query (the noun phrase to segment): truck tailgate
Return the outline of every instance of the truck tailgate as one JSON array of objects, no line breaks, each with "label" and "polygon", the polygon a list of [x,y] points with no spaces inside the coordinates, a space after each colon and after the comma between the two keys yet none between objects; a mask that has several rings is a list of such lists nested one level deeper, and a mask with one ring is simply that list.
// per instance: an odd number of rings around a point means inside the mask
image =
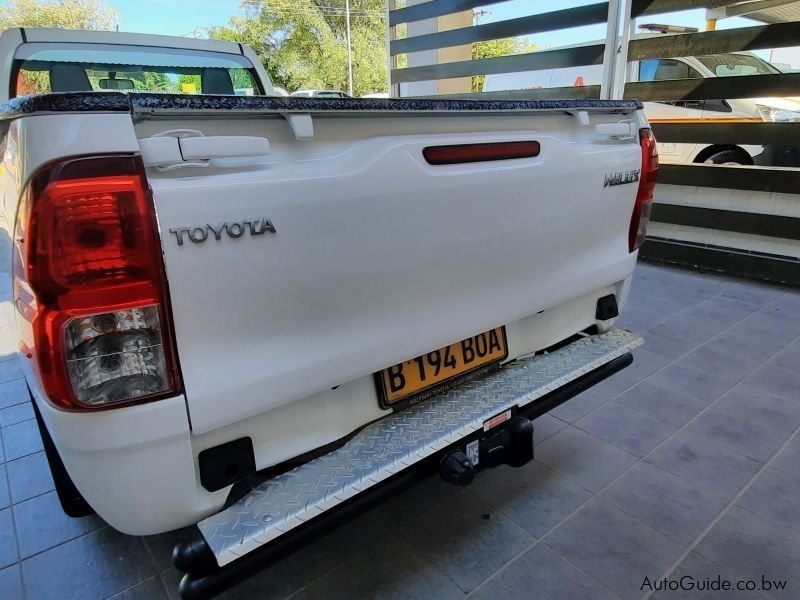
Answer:
[{"label": "truck tailgate", "polygon": [[[314,140],[298,141],[284,118],[213,118],[179,121],[143,121],[136,126],[139,139],[177,127],[197,129],[208,135],[245,135],[269,137],[271,152],[265,163],[257,166],[181,168],[166,172],[148,170],[160,223],[180,363],[193,431],[204,432],[364,376],[388,366],[545,309],[625,277],[629,268],[628,231],[637,183],[605,186],[607,175],[639,169],[642,160],[638,139],[622,141],[601,135],[564,112],[455,116],[334,115],[314,120]],[[431,166],[421,152],[428,146],[536,140],[542,151],[530,158]],[[243,235],[214,234],[221,224],[242,223]],[[185,229],[204,228],[206,240],[192,241]],[[593,121],[616,122],[623,116],[594,114]],[[267,217],[275,232],[265,229]]]}]

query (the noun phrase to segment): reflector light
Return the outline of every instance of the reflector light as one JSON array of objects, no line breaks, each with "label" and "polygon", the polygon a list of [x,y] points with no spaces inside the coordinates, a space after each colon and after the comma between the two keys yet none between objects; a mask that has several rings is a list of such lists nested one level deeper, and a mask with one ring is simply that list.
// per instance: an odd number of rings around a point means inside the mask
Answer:
[{"label": "reflector light", "polygon": [[74,410],[101,408],[175,395],[180,389],[156,219],[140,157],[115,156],[72,159],[52,165],[34,175],[18,212],[14,266],[15,296],[19,314],[28,321],[36,367],[47,395],[55,405]]},{"label": "reflector light", "polygon": [[430,165],[443,165],[536,157],[540,152],[540,143],[535,141],[512,141],[506,142],[469,144],[438,146],[431,146],[423,149],[423,156]]},{"label": "reflector light", "polygon": [[652,212],[654,188],[657,180],[659,165],[659,160],[655,136],[650,128],[641,128],[640,133],[640,142],[642,153],[642,163],[640,179],[636,200],[629,228],[629,251],[634,253],[645,241],[647,228]]}]

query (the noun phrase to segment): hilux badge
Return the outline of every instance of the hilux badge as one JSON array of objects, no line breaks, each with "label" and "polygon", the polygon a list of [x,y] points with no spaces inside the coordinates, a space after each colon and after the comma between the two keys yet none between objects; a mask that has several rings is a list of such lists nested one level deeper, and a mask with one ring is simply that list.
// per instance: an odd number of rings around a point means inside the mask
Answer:
[{"label": "hilux badge", "polygon": [[262,235],[267,232],[276,233],[276,230],[269,216],[264,218],[245,219],[238,221],[223,221],[216,224],[197,224],[186,227],[173,227],[169,229],[170,233],[175,235],[178,246],[183,246],[185,237],[194,243],[201,243],[212,237],[219,242],[224,235],[231,238],[239,238],[247,233],[251,236]]},{"label": "hilux badge", "polygon": [[623,172],[616,172],[606,173],[605,176],[603,187],[607,187],[631,183],[637,182],[639,181],[640,169],[636,169]]}]

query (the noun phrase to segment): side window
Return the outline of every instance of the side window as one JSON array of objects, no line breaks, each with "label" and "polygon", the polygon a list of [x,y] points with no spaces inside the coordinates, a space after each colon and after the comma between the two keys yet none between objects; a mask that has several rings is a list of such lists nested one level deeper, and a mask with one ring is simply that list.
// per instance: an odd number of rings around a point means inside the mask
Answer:
[{"label": "side window", "polygon": [[640,61],[639,76],[639,81],[653,81],[702,78],[702,75],[698,71],[681,60],[673,59],[649,59]]}]

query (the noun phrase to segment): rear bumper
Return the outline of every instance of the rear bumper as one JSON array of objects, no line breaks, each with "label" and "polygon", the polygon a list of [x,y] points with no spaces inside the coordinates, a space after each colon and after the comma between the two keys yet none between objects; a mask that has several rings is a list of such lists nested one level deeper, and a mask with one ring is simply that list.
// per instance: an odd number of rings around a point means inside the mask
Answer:
[{"label": "rear bumper", "polygon": [[[392,414],[379,408],[372,376],[367,376],[282,407],[205,434],[194,433],[183,395],[151,403],[92,413],[70,413],[54,409],[42,396],[33,373],[26,373],[30,386],[58,452],[72,480],[88,502],[106,522],[123,533],[138,535],[154,534],[194,524],[225,506],[230,487],[211,492],[203,487],[198,458],[204,451],[241,438],[252,439],[257,471],[261,471],[350,436],[357,428]],[[506,325],[510,357],[517,357],[537,349],[551,346],[573,333],[594,325],[602,331],[611,325],[611,321],[597,321],[595,312],[598,298],[614,293],[622,309],[630,282],[627,278],[554,307]],[[311,427],[308,415],[318,415]]]},{"label": "rear bumper", "polygon": [[[643,338],[622,330],[612,330],[606,333],[585,337],[551,353],[518,360],[428,401],[393,414],[366,427],[339,449],[265,482],[227,509],[198,523],[202,539],[175,550],[176,565],[191,573],[183,585],[185,595],[191,595],[203,587],[202,580],[210,576],[212,587],[227,571],[218,569],[271,544],[297,527],[307,527],[325,513],[346,505],[358,496],[391,479],[411,467],[437,456],[442,450],[460,445],[483,433],[484,422],[509,409],[530,417],[543,413],[630,362],[630,351],[642,344]],[[572,394],[557,394],[569,387]]]}]

